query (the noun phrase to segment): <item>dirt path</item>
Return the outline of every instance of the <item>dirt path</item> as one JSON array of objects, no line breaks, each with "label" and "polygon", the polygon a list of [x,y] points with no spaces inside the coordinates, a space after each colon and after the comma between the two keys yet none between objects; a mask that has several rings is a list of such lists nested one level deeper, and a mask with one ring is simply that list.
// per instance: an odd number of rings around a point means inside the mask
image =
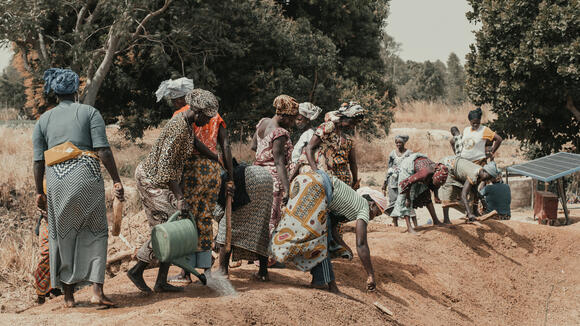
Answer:
[{"label": "dirt path", "polygon": [[[188,286],[183,294],[140,295],[123,274],[107,281],[104,289],[119,304],[119,308],[99,311],[87,304],[89,294],[86,288],[76,295],[81,306],[70,310],[62,308],[62,299],[58,298],[19,314],[9,313],[0,315],[0,325],[30,324],[57,325],[82,324],[86,325],[231,324],[349,325],[353,324],[384,325],[545,325],[580,325],[580,319],[580,233],[580,224],[556,228],[512,221],[488,221],[482,224],[458,224],[448,227],[424,227],[416,237],[401,231],[403,229],[371,224],[369,238],[378,285],[378,293],[370,294],[365,292],[365,275],[357,257],[352,261],[334,261],[335,272],[339,286],[350,298],[345,298],[322,291],[307,289],[310,279],[310,274],[288,270],[271,270],[271,283],[261,283],[248,280],[256,268],[248,264],[233,270],[231,280],[238,293],[234,296],[221,297],[212,289],[195,284]],[[380,312],[372,304],[377,300],[395,313],[392,318]],[[154,282],[155,270],[150,270],[145,274],[149,285]],[[346,242],[354,244],[354,234],[347,228]]]}]

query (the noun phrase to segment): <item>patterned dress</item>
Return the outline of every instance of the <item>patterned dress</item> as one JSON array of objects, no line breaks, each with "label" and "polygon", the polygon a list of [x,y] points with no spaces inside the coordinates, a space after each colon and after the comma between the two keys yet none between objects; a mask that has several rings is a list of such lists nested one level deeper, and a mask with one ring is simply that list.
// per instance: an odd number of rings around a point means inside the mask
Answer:
[{"label": "patterned dress", "polygon": [[[182,114],[173,118],[166,124],[151,150],[146,159],[137,166],[135,173],[136,184],[138,192],[151,228],[158,224],[166,222],[171,215],[177,211],[176,198],[168,186],[171,181],[179,182],[182,174],[185,158],[189,156],[195,147],[192,129]],[[142,245],[137,254],[139,260],[149,263],[156,263],[150,240]]]},{"label": "patterned dress", "polygon": [[354,221],[360,219],[369,223],[369,207],[368,202],[350,187],[336,177],[330,176],[325,183],[323,174],[316,171],[297,175],[291,185],[289,202],[283,210],[283,216],[273,235],[270,245],[270,251],[276,260],[303,271],[309,271],[328,258],[328,213],[333,213],[337,216],[341,216],[344,221]]},{"label": "patterned dress", "polygon": [[[386,179],[388,186],[388,193],[389,205],[385,211],[389,214],[394,209],[395,203],[398,196],[398,182],[399,168],[403,160],[408,157],[413,153],[411,150],[407,149],[403,154],[399,156],[398,151],[394,150],[390,153],[388,163],[388,169]],[[411,214],[411,216],[415,215],[414,209]]]},{"label": "patterned dress", "polygon": [[437,165],[422,153],[413,153],[402,161],[399,169],[398,184],[399,182],[398,195],[393,211],[390,216],[397,217],[413,216],[414,212],[413,208],[418,208],[426,206],[432,202],[431,195],[431,189],[425,184],[420,182],[416,182],[411,185],[409,192],[409,197],[411,201],[411,205],[407,208],[406,203],[406,194],[401,193],[400,182],[416,174],[423,174],[425,168],[433,168]]},{"label": "patterned dress", "polygon": [[[345,134],[338,131],[334,122],[328,121],[321,124],[316,130],[314,134],[320,138],[322,142],[315,152],[314,157],[318,168],[330,174],[335,176],[348,185],[352,185],[352,176],[350,171],[349,158],[350,153],[353,147],[353,142],[352,138]],[[300,172],[309,172],[311,170],[304,152],[300,158],[301,168]]]},{"label": "patterned dress", "polygon": [[[286,137],[284,159],[287,173],[292,170],[291,158],[293,147],[289,133],[285,128],[278,127],[267,135],[261,138],[258,135],[257,143],[256,158],[254,165],[262,166],[269,171],[273,178],[273,201],[270,222],[270,234],[274,230],[280,220],[283,195],[284,191],[283,185],[276,168],[273,151],[273,141],[281,137]],[[262,119],[256,127],[257,130],[266,119]]]},{"label": "patterned dress", "polygon": [[[183,175],[184,197],[191,208],[192,213],[195,218],[199,234],[198,251],[206,252],[205,255],[211,256],[211,249],[213,241],[213,214],[220,190],[221,180],[220,176],[222,169],[219,163],[206,157],[202,156],[195,149],[192,154],[187,158]],[[196,137],[212,151],[217,152],[218,133],[221,126],[227,127],[224,121],[218,113],[205,125],[201,127],[194,125],[193,126]]]}]

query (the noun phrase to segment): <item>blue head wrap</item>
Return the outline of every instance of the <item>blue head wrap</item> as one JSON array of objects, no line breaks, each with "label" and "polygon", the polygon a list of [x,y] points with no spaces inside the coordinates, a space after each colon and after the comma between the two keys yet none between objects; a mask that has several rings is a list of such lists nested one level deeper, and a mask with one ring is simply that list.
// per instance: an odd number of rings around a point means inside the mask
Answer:
[{"label": "blue head wrap", "polygon": [[76,73],[69,69],[51,68],[46,70],[43,77],[45,81],[44,89],[45,93],[49,93],[51,89],[58,95],[62,95],[73,94],[78,90],[79,86],[79,77]]}]

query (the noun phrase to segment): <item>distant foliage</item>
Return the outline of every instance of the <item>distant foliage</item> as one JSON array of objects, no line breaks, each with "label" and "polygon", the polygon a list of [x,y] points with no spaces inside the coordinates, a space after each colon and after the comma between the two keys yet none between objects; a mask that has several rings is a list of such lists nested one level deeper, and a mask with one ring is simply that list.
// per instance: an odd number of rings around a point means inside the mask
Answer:
[{"label": "distant foliage", "polygon": [[22,78],[13,66],[8,66],[3,72],[0,78],[0,105],[10,107],[19,110],[23,107],[26,101],[26,97],[24,93],[24,89],[25,89]]},{"label": "distant foliage", "polygon": [[492,127],[523,142],[529,147],[544,154],[560,150],[570,145],[573,150],[580,151],[580,113],[577,108],[580,101],[580,1],[522,1],[490,0],[484,1],[468,0],[474,10],[467,15],[471,22],[480,22],[482,27],[476,34],[476,42],[467,58],[468,90],[471,100],[477,104],[489,103],[497,116]]}]

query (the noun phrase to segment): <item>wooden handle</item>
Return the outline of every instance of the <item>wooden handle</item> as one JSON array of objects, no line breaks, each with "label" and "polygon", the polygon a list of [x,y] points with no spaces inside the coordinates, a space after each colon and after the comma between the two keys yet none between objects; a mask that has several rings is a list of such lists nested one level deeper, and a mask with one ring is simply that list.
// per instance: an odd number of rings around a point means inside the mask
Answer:
[{"label": "wooden handle", "polygon": [[226,241],[225,248],[226,252],[230,252],[231,250],[232,227],[231,225],[232,211],[232,203],[233,199],[231,195],[228,194],[226,198],[226,208],[225,212],[226,218]]}]

